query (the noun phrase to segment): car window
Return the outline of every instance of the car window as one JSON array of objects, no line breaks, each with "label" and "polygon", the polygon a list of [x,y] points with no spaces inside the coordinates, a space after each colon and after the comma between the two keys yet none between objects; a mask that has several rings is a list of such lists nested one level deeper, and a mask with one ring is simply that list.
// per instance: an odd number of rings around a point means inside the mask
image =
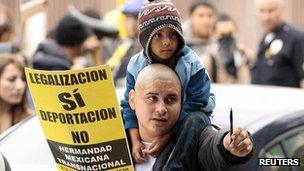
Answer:
[{"label": "car window", "polygon": [[[265,146],[263,150],[262,154],[258,155],[261,157],[272,158],[300,158],[300,161],[303,161],[304,158],[304,126],[299,126],[301,127],[295,128],[293,129],[283,133],[279,136],[274,139]],[[302,162],[300,167],[296,167],[292,166],[288,167],[271,167],[270,170],[273,171],[293,170],[300,171],[304,171],[304,167]]]},{"label": "car window", "polygon": [[[282,145],[279,143],[276,144],[265,151],[265,157],[268,158],[286,158],[285,153],[284,153]],[[269,170],[274,171],[289,171],[291,170],[290,167],[286,166],[282,167],[284,166],[271,166],[269,169]]]},{"label": "car window", "polygon": [[304,171],[304,135],[304,131],[297,133],[294,135],[293,135],[282,141],[282,143],[286,152],[287,156],[288,156],[291,158],[300,158],[300,161],[302,161],[299,168],[298,166],[296,169],[298,171]]},{"label": "car window", "polygon": [[301,133],[296,133],[295,135],[291,136],[281,142],[286,150],[286,152],[289,157],[298,158],[299,158],[304,155],[304,132],[299,132]]},{"label": "car window", "polygon": [[267,150],[265,153],[266,158],[284,158],[286,157],[280,144],[277,144]]}]

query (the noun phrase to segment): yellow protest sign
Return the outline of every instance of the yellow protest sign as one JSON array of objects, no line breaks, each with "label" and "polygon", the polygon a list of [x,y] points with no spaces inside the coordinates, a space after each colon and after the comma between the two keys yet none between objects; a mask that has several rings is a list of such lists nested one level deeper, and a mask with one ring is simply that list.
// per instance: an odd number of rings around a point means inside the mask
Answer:
[{"label": "yellow protest sign", "polygon": [[110,170],[129,171],[133,170],[132,162],[126,138],[119,106],[116,97],[115,89],[112,78],[109,66],[107,65],[78,70],[60,71],[43,71],[26,68],[26,77],[29,88],[35,104],[35,110],[38,116],[46,138],[58,167],[59,171],[88,170]]}]

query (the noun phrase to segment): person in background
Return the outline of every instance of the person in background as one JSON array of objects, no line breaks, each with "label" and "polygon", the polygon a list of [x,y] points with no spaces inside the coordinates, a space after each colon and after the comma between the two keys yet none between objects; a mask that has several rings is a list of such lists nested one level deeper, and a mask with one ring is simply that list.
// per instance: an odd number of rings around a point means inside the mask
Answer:
[{"label": "person in background", "polygon": [[[216,51],[216,41],[212,35],[213,25],[216,18],[217,11],[215,7],[211,3],[204,1],[194,0],[189,9],[189,19],[183,23],[184,37],[185,37],[186,45],[190,47],[193,51],[197,53],[201,60],[205,64],[208,74],[211,70],[214,74],[216,71],[216,63],[215,59],[217,54]],[[216,80],[211,76],[212,81]],[[217,75],[213,74],[211,75],[215,77]]]},{"label": "person in background", "polygon": [[13,19],[12,14],[5,6],[0,5],[0,53],[17,54],[14,56],[27,65],[28,65],[28,61],[26,57],[23,55],[22,50],[19,45],[20,43],[17,41],[16,36],[15,27]]},{"label": "person in background", "polygon": [[112,55],[118,46],[121,42],[121,39],[123,39],[126,37],[127,37],[126,29],[124,25],[126,17],[122,12],[121,10],[123,6],[127,3],[126,0],[114,0],[116,1],[116,5],[115,8],[105,13],[102,20],[109,24],[114,24],[114,25],[118,30],[119,36],[113,39],[105,38],[103,40],[103,44],[104,46],[102,50],[102,56],[103,60],[107,62],[112,56]]},{"label": "person in background", "polygon": [[208,47],[214,43],[215,43],[215,41],[212,37],[212,27],[216,18],[217,11],[216,10],[214,6],[210,3],[203,1],[195,1],[190,5],[189,12],[189,18],[184,24],[183,22],[183,27],[185,40],[187,45],[191,48],[198,54],[202,52],[208,51]]},{"label": "person in background", "polygon": [[15,40],[15,35],[14,24],[11,12],[4,6],[0,5],[0,53],[17,53],[21,50],[20,49]]},{"label": "person in background", "polygon": [[299,87],[304,88],[304,32],[293,26],[285,22],[283,17],[285,8],[284,0],[255,0],[255,3],[257,11],[257,16],[265,30],[265,33],[259,45],[257,56],[254,66],[252,69],[252,84],[259,84],[280,86]]},{"label": "person in background", "polygon": [[32,114],[29,109],[26,94],[26,86],[24,70],[24,66],[21,62],[15,55],[11,54],[0,54],[0,112],[0,133],[21,121]]},{"label": "person in background", "polygon": [[133,55],[137,54],[138,52],[142,50],[142,47],[138,39],[138,19],[137,21],[139,11],[145,0],[128,0],[130,1],[126,1],[125,5],[122,6],[121,10],[122,12],[125,16],[124,24],[126,32],[126,37],[121,39],[120,43],[117,47],[108,63],[114,69],[113,73],[115,86],[116,85],[117,86],[123,87],[126,83],[124,82],[129,61]]},{"label": "person in background", "polygon": [[89,33],[86,27],[76,18],[69,15],[65,15],[60,21],[55,29],[54,38],[55,41],[49,40],[40,44],[39,45],[33,57],[33,69],[50,70],[66,70],[80,68],[87,66],[85,63],[73,63],[75,58],[81,55],[83,49],[83,45],[84,41],[89,37]]},{"label": "person in background", "polygon": [[220,14],[217,18],[214,25],[214,37],[216,38],[217,42],[215,63],[216,61],[215,69],[211,69],[214,66],[207,66],[207,63],[205,68],[210,69],[208,73],[210,74],[211,78],[215,78],[214,82],[223,83],[237,83],[250,84],[250,74],[249,65],[253,58],[253,54],[250,50],[239,43],[238,44],[236,38],[237,30],[237,26],[235,22],[226,14]]},{"label": "person in background", "polygon": [[[109,57],[110,56],[102,56],[104,55],[108,55],[109,51],[108,46],[105,45],[111,45],[111,49],[112,48],[114,48],[112,46],[116,46],[115,41],[117,39],[118,35],[118,30],[116,36],[115,33],[116,27],[114,31],[106,26],[108,23],[103,22],[101,14],[99,14],[96,10],[88,8],[88,9],[81,13],[84,15],[78,16],[78,17],[82,18],[82,23],[86,25],[90,30],[91,34],[90,35],[85,41],[83,46],[84,50],[84,56],[79,57],[75,60],[81,61],[79,60],[86,60],[88,64],[88,66],[95,66],[105,64]],[[104,29],[111,30],[109,34],[106,30],[105,30]]]}]

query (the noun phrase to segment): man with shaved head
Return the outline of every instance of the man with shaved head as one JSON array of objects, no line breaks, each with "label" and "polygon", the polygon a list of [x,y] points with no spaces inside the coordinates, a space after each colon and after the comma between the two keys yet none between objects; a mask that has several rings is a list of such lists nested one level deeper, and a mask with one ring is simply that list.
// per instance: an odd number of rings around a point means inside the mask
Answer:
[{"label": "man with shaved head", "polygon": [[252,71],[252,82],[255,84],[261,84],[281,86],[298,87],[304,88],[304,32],[285,22],[283,18],[284,14],[285,6],[284,0],[255,0],[257,12],[257,16],[266,32],[259,46],[256,63]]},{"label": "man with shaved head", "polygon": [[[236,126],[230,140],[230,134],[226,131],[216,131],[209,125],[205,129],[201,130],[196,143],[187,139],[185,133],[189,134],[189,128],[192,132],[197,131],[194,125],[189,126],[190,120],[200,120],[200,122],[204,122],[204,119],[199,119],[199,117],[208,117],[200,114],[193,114],[188,116],[183,123],[182,129],[170,142],[157,158],[152,157],[146,153],[154,139],[162,135],[169,133],[172,128],[177,121],[180,114],[182,99],[182,89],[180,79],[171,68],[161,64],[151,64],[143,69],[139,74],[137,78],[134,90],[131,90],[129,94],[129,103],[132,109],[135,110],[139,125],[139,135],[146,148],[142,150],[147,162],[140,164],[136,164],[136,170],[222,170],[230,166],[245,162],[251,157],[253,145],[248,132]],[[177,152],[178,154],[187,156],[187,161],[176,162],[181,156],[175,155],[178,150],[184,147],[185,143],[192,144],[186,146],[192,148],[184,150],[184,153]],[[207,123],[202,123],[197,122],[197,124],[209,124]]]},{"label": "man with shaved head", "polygon": [[[152,142],[153,137],[159,136],[167,133],[176,122],[179,116],[179,112],[181,108],[181,84],[179,79],[175,72],[169,68],[161,64],[155,64],[155,65],[144,68],[140,73],[137,78],[135,85],[135,90],[130,90],[130,105],[133,110],[136,109],[136,116],[139,121],[139,132],[142,138],[144,138]],[[150,108],[138,107],[147,104],[151,107],[156,101],[161,100],[162,97],[163,103],[156,104],[155,109]],[[146,122],[151,119],[155,123],[151,126]],[[144,115],[141,114],[145,113],[150,114],[150,118]],[[153,135],[149,135],[150,132]],[[141,100],[134,100],[139,99]]]}]

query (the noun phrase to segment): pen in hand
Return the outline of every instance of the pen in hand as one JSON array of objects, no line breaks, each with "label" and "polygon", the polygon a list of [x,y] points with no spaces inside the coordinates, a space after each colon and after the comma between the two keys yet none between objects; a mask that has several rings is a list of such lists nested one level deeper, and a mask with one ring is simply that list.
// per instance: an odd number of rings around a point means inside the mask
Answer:
[{"label": "pen in hand", "polygon": [[230,112],[230,139],[232,143],[231,135],[232,137],[233,129],[233,112],[231,107]]}]

